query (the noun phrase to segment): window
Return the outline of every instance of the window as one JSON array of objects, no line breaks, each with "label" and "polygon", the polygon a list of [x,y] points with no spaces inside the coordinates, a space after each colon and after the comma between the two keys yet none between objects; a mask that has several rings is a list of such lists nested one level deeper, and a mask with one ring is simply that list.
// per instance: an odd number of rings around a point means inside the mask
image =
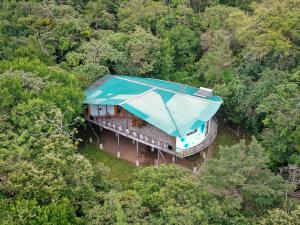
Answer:
[{"label": "window", "polygon": [[195,130],[187,134],[187,136],[191,135],[197,132],[197,129],[195,129]]}]

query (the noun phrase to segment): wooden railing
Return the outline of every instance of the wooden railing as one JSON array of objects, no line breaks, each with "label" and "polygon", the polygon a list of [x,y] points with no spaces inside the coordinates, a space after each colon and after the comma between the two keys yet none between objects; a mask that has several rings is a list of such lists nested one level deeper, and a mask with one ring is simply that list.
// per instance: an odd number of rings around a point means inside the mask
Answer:
[{"label": "wooden railing", "polygon": [[209,126],[208,133],[203,141],[197,145],[193,147],[186,149],[184,149],[176,148],[176,153],[178,157],[183,158],[194,154],[200,152],[206,148],[213,142],[217,135],[217,131],[218,125],[217,119],[213,118],[212,118],[209,123]]},{"label": "wooden railing", "polygon": [[119,124],[114,123],[104,119],[106,118],[99,118],[93,117],[93,119],[87,118],[85,119],[91,122],[101,126],[107,129],[120,134],[131,139],[133,139],[139,142],[154,148],[156,148],[169,153],[170,154],[174,155],[176,154],[175,150],[175,146],[173,144],[162,141],[137,132],[129,129]]},{"label": "wooden railing", "polygon": [[89,118],[87,116],[86,120],[91,122],[104,128],[120,134],[124,136],[154,148],[161,150],[177,157],[182,158],[189,156],[201,151],[207,147],[212,143],[215,138],[217,134],[217,128],[218,124],[216,119],[211,119],[209,123],[209,130],[207,135],[203,141],[199,144],[191,148],[185,149],[176,148],[172,143],[168,143],[143,134],[136,132],[138,131],[131,130],[119,124],[114,123],[104,118],[95,117]]}]

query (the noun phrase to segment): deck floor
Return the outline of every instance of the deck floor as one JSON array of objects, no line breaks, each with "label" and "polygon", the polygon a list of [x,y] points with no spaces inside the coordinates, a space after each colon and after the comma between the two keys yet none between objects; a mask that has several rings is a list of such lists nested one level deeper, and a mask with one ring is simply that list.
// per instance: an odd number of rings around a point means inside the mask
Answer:
[{"label": "deck floor", "polygon": [[136,126],[132,126],[131,120],[129,118],[128,120],[124,118],[117,118],[111,117],[113,118],[106,118],[104,119],[108,122],[111,122],[117,124],[121,126],[125,129],[129,129],[145,136],[147,136],[156,139],[156,140],[160,140],[164,142],[172,144],[174,147],[175,145],[175,138],[172,137],[166,133],[157,128],[152,125],[148,123],[147,123],[144,125],[138,127]]}]

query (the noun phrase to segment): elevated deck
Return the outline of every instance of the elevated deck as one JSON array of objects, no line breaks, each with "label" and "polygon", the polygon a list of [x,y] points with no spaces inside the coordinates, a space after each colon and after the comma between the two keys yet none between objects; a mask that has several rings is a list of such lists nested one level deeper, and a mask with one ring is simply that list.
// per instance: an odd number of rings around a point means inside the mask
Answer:
[{"label": "elevated deck", "polygon": [[200,152],[209,146],[214,140],[217,134],[217,128],[218,124],[216,119],[211,119],[208,126],[208,132],[204,140],[199,144],[191,148],[185,149],[176,148],[175,143],[175,138],[170,136],[164,132],[149,124],[144,125],[139,127],[132,126],[130,122],[123,118],[95,117],[86,118],[87,121],[111,131],[115,132],[121,135],[144,144],[151,147],[155,148],[172,155],[181,158],[183,158]]}]

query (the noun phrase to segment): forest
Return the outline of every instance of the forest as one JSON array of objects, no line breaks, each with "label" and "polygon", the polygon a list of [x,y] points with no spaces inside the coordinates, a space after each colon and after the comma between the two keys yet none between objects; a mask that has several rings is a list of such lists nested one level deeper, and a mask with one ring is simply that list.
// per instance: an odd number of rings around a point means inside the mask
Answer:
[{"label": "forest", "polygon": [[[300,0],[44,0],[0,0],[0,224],[36,225],[45,224],[65,225],[70,224],[160,224],[211,225],[228,224],[293,225],[300,224],[300,210],[299,199],[292,194],[300,188]],[[85,126],[82,102],[85,90],[92,82],[107,74],[124,74],[168,80],[199,87],[211,87],[224,101],[219,114],[236,129],[241,129],[252,137],[232,146],[222,146],[217,157],[210,159],[201,174],[195,175],[188,170],[177,166],[146,167],[135,171],[130,181],[124,182],[110,177],[110,168],[102,163],[94,164],[79,152],[78,147],[83,140],[78,131],[79,127]]]}]

